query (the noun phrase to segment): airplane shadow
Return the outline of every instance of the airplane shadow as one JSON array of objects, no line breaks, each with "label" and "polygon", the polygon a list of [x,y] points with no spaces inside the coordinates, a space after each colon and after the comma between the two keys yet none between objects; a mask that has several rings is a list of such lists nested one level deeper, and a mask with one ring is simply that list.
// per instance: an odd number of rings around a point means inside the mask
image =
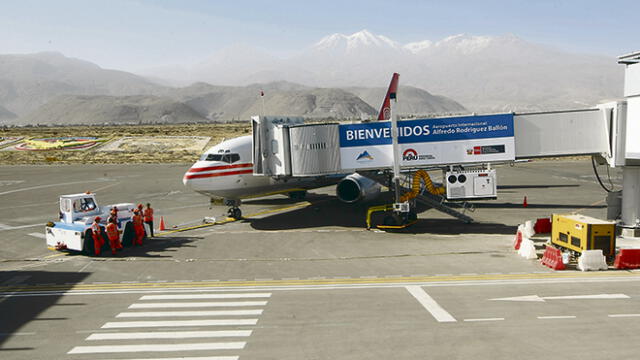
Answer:
[{"label": "airplane shadow", "polygon": [[[48,321],[51,327],[58,326],[56,322],[67,318],[55,317],[40,317],[41,314],[49,308],[55,306],[83,306],[87,304],[77,302],[59,303],[65,290],[72,289],[76,284],[85,280],[89,273],[67,272],[27,271],[1,271],[0,276],[0,292],[8,295],[0,298],[0,307],[2,311],[0,326],[0,353],[5,352],[9,357],[12,352],[33,350],[33,347],[9,347],[3,346],[8,340],[26,324],[32,321]],[[59,287],[60,292],[44,296],[21,296],[26,283],[32,284],[47,283],[64,284]]]},{"label": "airplane shadow", "polygon": [[[302,208],[257,219],[246,219],[245,222],[249,222],[251,227],[257,230],[285,230],[313,228],[334,226],[350,228],[366,228],[366,214],[369,207],[378,204],[387,204],[393,202],[390,194],[386,194],[379,203],[357,204],[345,204],[332,196],[321,196],[319,201],[311,201],[311,205]],[[517,227],[494,222],[476,222],[467,224],[457,219],[432,219],[423,214],[419,218],[417,223],[400,232],[409,233],[456,234],[473,233],[502,234],[514,234]],[[606,205],[562,204],[528,204],[528,208],[523,208],[522,204],[509,203],[478,202],[473,204],[476,209],[575,209],[579,208],[592,209],[604,208]],[[436,212],[428,207],[418,207],[419,214],[428,210]],[[461,207],[456,203],[451,203],[452,207]]]},{"label": "airplane shadow", "polygon": [[555,188],[572,188],[581,186],[578,184],[558,184],[556,185],[498,185],[497,188],[498,190],[509,189],[535,189],[542,188],[540,189]]}]

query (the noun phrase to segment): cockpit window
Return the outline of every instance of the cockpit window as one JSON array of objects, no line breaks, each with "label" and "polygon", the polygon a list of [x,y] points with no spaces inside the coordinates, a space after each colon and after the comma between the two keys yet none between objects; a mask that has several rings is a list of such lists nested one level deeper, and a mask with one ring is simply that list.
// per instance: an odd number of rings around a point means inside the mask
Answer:
[{"label": "cockpit window", "polygon": [[207,161],[219,161],[228,163],[232,163],[236,162],[240,160],[240,158],[239,154],[233,153],[228,153],[224,154],[203,154],[200,160]]}]

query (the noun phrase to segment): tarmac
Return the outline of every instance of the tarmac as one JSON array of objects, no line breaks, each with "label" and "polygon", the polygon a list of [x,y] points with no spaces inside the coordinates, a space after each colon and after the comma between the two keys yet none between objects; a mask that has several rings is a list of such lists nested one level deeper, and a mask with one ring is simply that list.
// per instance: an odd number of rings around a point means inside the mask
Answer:
[{"label": "tarmac", "polygon": [[[225,219],[226,207],[210,206],[207,198],[185,189],[180,179],[191,164],[152,165],[4,166],[0,172],[0,309],[0,356],[4,359],[358,359],[380,358],[483,359],[636,358],[635,334],[640,328],[640,272],[614,270],[597,272],[553,271],[534,260],[521,259],[511,248],[518,223],[556,213],[576,213],[605,218],[604,192],[595,180],[589,161],[538,161],[498,167],[498,200],[475,202],[474,223],[466,224],[431,209],[420,214],[418,224],[399,233],[365,230],[365,205],[344,205],[335,198],[333,186],[312,191],[304,201],[278,196],[249,200],[242,205],[245,219],[181,232],[168,231],[148,240],[143,248],[127,248],[116,256],[91,257],[47,250],[43,237],[43,224],[56,218],[58,195],[88,191],[96,192],[99,204],[151,202],[156,214],[156,228],[162,215],[168,228],[195,227],[207,216]],[[611,171],[611,183],[619,189],[622,174]]]}]

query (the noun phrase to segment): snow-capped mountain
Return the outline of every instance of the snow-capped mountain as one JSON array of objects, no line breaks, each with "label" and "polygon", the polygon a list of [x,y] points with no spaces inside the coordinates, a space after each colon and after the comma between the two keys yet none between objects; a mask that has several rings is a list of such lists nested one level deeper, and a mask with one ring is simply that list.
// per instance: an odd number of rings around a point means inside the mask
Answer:
[{"label": "snow-capped mountain", "polygon": [[623,68],[617,64],[615,58],[570,53],[544,45],[532,43],[511,34],[500,36],[454,35],[436,41],[424,40],[402,44],[387,37],[363,30],[352,34],[331,34],[302,50],[298,54],[284,60],[256,50],[229,48],[216,54],[208,60],[193,67],[182,79],[230,85],[244,85],[257,82],[286,81],[321,87],[377,87],[386,86],[392,73],[398,71],[401,75],[400,85],[410,85],[455,99],[472,111],[504,111],[543,110],[582,107],[595,104],[601,100],[619,97],[622,91]]},{"label": "snow-capped mountain", "polygon": [[323,38],[312,46],[312,51],[343,51],[348,53],[352,53],[363,50],[368,51],[372,49],[376,50],[385,49],[391,49],[396,50],[401,47],[399,44],[384,36],[380,35],[375,35],[367,30],[362,30],[362,31],[349,35],[347,35],[336,33]]}]

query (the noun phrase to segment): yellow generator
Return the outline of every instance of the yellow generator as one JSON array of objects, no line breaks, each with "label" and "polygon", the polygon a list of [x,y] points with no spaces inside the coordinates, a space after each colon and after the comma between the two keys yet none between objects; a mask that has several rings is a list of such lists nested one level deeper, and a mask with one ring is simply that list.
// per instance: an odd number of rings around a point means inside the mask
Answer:
[{"label": "yellow generator", "polygon": [[616,238],[615,227],[615,222],[606,221],[582,215],[564,215],[552,214],[552,233],[551,242],[559,247],[564,248],[580,253],[584,250],[602,249],[604,255],[608,257],[615,255],[615,242]]}]

